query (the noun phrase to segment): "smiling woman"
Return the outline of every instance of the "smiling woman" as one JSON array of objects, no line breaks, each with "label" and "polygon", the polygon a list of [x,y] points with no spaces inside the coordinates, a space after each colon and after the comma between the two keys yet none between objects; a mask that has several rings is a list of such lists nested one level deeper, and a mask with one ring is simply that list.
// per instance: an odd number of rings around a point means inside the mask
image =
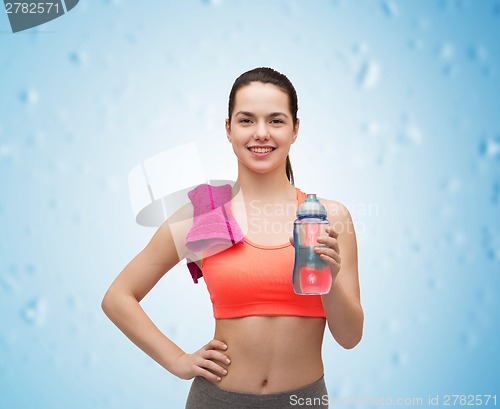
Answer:
[{"label": "smiling woman", "polygon": [[[345,348],[353,348],[361,339],[364,318],[359,293],[356,238],[349,212],[339,202],[323,199],[331,227],[327,237],[318,237],[320,258],[329,266],[333,283],[329,294],[304,296],[295,294],[292,284],[294,256],[292,230],[297,208],[307,195],[295,186],[288,154],[298,135],[299,127],[297,95],[293,86],[286,76],[270,68],[258,68],[242,74],[235,82],[229,97],[228,117],[225,122],[226,135],[237,158],[238,176],[235,186],[228,189],[227,201],[220,206],[224,226],[229,225],[232,245],[214,251],[212,247],[195,254],[189,244],[195,228],[204,230],[201,224],[183,224],[180,229],[177,221],[187,215],[200,215],[200,209],[208,204],[214,206],[220,190],[202,185],[193,190],[192,203],[181,209],[161,226],[146,248],[121,272],[104,297],[103,310],[129,338],[171,373],[183,379],[193,379],[186,405],[187,409],[231,409],[240,407],[271,408],[277,409],[293,407],[299,402],[310,402],[310,407],[329,407],[321,351],[326,323],[334,339]],[[157,329],[138,304],[156,282],[182,258],[195,260],[196,277],[204,277],[212,302],[215,321],[214,338],[194,353],[186,353]],[[239,226],[247,226],[245,234],[238,235]]]},{"label": "smiling woman", "polygon": [[[254,82],[238,90],[237,99],[235,104],[237,112],[226,121],[226,133],[240,164],[247,167],[258,173],[266,173],[278,169],[285,161],[289,162],[288,153],[298,134],[299,124],[298,119],[294,119],[288,109],[288,113],[281,111],[275,111],[275,108],[288,108],[288,94],[273,84]],[[262,159],[256,163],[254,159]]]},{"label": "smiling woman", "polygon": [[[290,131],[292,125],[292,137],[290,143],[294,142],[298,133],[299,121],[297,117],[298,107],[298,98],[294,87],[287,77],[271,69],[261,68],[246,72],[236,79],[229,96],[228,111],[228,119],[226,119],[226,132],[231,143],[231,128],[233,117],[238,128],[246,129],[246,134],[254,132],[256,136],[262,133],[265,140],[269,128],[273,130],[274,137],[278,136],[280,129],[282,134]],[[262,141],[256,140],[254,145],[247,146],[255,154],[267,154],[269,150],[273,151],[278,147],[273,144],[263,144]],[[285,165],[287,178],[294,185],[293,173],[289,157],[287,152]],[[234,115],[237,92],[239,105]],[[273,142],[278,142],[273,138]]]}]

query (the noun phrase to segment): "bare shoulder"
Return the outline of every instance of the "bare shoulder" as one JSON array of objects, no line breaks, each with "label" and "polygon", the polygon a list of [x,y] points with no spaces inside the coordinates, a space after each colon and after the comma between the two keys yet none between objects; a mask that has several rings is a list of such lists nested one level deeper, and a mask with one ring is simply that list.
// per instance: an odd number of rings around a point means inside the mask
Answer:
[{"label": "bare shoulder", "polygon": [[345,205],[338,201],[328,199],[320,198],[320,202],[324,205],[327,211],[327,217],[330,222],[346,222],[352,219],[350,213],[348,209]]}]

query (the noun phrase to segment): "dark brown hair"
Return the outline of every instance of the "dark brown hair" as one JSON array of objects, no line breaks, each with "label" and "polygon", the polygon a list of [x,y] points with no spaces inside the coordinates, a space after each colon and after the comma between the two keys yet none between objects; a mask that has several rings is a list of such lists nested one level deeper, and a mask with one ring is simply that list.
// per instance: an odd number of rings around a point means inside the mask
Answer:
[{"label": "dark brown hair", "polygon": [[[271,68],[263,67],[259,67],[246,72],[240,75],[235,81],[233,85],[229,96],[228,113],[229,122],[230,124],[234,106],[236,92],[243,87],[248,85],[253,82],[258,82],[266,84],[272,84],[278,87],[282,90],[287,93],[289,101],[289,108],[292,115],[293,126],[295,127],[297,121],[298,101],[296,91],[292,83],[286,76]],[[287,154],[286,163],[286,175],[291,184],[294,185],[294,180],[292,166],[288,155]]]}]

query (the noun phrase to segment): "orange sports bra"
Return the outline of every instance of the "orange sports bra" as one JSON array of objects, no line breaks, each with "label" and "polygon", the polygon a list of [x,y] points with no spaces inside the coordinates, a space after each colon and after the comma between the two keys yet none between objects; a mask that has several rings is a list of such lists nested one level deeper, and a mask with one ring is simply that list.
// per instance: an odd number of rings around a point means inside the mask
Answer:
[{"label": "orange sports bra", "polygon": [[[213,306],[214,317],[219,319],[249,316],[291,316],[326,317],[320,295],[314,295],[305,296],[295,294],[292,284],[292,276],[294,261],[294,247],[289,243],[273,246],[266,246],[257,244],[245,237],[243,242],[235,244],[225,250],[202,259],[202,271],[210,296]],[[296,188],[297,200],[299,205],[305,199],[306,194]]]}]

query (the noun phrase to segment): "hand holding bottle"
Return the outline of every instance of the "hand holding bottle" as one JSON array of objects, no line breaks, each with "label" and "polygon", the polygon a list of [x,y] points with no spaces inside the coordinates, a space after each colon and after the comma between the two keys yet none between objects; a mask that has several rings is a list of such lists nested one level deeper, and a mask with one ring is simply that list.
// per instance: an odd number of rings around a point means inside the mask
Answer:
[{"label": "hand holding bottle", "polygon": [[314,251],[318,254],[323,261],[330,266],[330,269],[332,273],[333,281],[334,281],[340,269],[341,258],[340,255],[340,251],[337,238],[338,238],[338,234],[330,225],[324,229],[328,234],[328,236],[319,236],[317,239],[318,243],[322,244],[322,247],[315,247]]},{"label": "hand holding bottle", "polygon": [[[321,258],[329,265],[332,273],[333,281],[335,280],[336,276],[340,270],[341,257],[340,256],[340,251],[337,239],[339,234],[330,226],[325,228],[325,230],[328,234],[328,236],[318,236],[317,241],[325,247],[318,247],[314,249],[315,253],[319,254]],[[289,240],[292,245],[295,245],[293,236],[290,236]]]}]

